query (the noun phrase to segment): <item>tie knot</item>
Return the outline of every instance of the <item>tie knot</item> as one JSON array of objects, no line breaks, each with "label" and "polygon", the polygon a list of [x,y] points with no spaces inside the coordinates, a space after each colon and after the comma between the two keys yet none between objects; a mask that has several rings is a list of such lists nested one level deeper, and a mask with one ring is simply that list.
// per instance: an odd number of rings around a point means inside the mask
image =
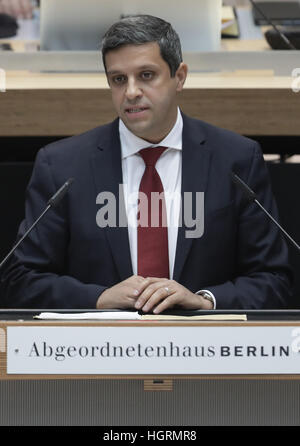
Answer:
[{"label": "tie knot", "polygon": [[157,161],[161,155],[167,148],[168,147],[164,147],[161,146],[157,147],[151,147],[143,149],[142,148],[139,152],[143,159],[147,167],[148,166],[155,166]]}]

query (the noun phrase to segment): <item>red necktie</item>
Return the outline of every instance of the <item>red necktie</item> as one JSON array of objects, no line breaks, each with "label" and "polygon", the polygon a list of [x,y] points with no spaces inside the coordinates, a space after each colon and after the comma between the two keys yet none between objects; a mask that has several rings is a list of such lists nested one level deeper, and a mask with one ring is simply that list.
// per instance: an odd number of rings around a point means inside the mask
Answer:
[{"label": "red necktie", "polygon": [[[168,232],[167,224],[166,209],[163,186],[159,175],[155,167],[157,161],[167,147],[144,148],[139,152],[143,159],[146,166],[143,176],[141,180],[139,192],[145,194],[144,198],[140,198],[139,212],[139,224],[137,230],[138,262],[138,274],[144,277],[158,277],[169,278]],[[159,193],[160,199],[157,200]]]}]

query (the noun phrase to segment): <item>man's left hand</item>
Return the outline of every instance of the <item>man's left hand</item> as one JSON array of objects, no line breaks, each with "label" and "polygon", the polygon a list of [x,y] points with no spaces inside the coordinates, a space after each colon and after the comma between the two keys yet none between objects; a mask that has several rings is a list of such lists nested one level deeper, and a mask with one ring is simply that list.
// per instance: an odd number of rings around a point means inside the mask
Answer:
[{"label": "man's left hand", "polygon": [[193,293],[176,281],[162,278],[148,278],[149,283],[136,301],[135,308],[144,312],[154,311],[153,313],[158,314],[168,309],[176,307],[189,310],[196,310],[200,309],[211,310],[213,307],[211,302],[199,295]]}]

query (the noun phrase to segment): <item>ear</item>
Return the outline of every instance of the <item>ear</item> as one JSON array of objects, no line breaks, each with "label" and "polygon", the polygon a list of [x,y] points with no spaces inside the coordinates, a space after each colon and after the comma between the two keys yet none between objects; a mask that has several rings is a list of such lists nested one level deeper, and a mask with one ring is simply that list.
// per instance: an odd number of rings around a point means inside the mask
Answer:
[{"label": "ear", "polygon": [[187,76],[188,68],[186,64],[182,62],[179,66],[175,74],[175,76],[177,83],[176,91],[178,92],[182,91],[185,81]]}]

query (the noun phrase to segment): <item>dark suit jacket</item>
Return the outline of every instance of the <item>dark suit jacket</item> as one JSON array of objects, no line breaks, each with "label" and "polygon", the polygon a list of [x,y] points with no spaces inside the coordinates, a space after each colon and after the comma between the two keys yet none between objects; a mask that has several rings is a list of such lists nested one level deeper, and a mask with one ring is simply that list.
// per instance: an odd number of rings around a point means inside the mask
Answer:
[{"label": "dark suit jacket", "polygon": [[[43,210],[52,194],[71,176],[75,179],[67,195],[59,205],[48,213],[18,250],[4,271],[5,305],[12,307],[59,308],[95,308],[97,299],[103,290],[131,276],[132,270],[127,227],[99,228],[96,223],[96,215],[99,208],[96,198],[100,191],[111,191],[117,198],[122,181],[121,153],[117,119],[112,123],[55,143],[39,150],[32,177],[27,190],[26,217],[20,226],[19,237],[27,229]],[[229,173],[233,170],[257,193],[258,198],[271,214],[277,217],[277,210],[272,195],[266,167],[258,144],[249,139],[200,121],[183,116],[182,191],[205,193],[205,209],[204,234],[200,239],[185,238],[186,227],[179,228],[177,247],[173,278],[194,292],[201,289],[208,289],[216,296],[217,308],[239,308],[252,309],[285,307],[290,294],[291,274],[288,264],[286,244],[277,229],[254,203],[250,204],[245,200],[242,193],[230,180]]]}]

